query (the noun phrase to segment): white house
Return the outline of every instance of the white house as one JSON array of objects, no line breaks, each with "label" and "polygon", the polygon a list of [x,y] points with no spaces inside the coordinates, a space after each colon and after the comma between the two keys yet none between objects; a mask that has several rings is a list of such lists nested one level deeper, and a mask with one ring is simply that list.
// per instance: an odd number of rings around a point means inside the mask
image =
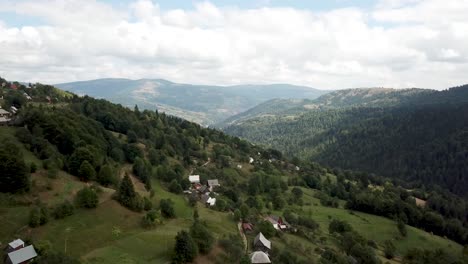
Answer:
[{"label": "white house", "polygon": [[251,157],[249,157],[249,162],[251,165],[254,161],[255,160]]},{"label": "white house", "polygon": [[189,175],[189,179],[190,183],[200,183],[200,176],[198,175]]}]

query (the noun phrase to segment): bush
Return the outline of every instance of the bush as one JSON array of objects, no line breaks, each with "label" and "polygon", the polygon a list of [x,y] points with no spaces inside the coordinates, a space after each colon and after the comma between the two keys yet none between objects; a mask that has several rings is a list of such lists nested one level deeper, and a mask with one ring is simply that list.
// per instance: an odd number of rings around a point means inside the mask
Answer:
[{"label": "bush", "polygon": [[85,181],[94,180],[96,177],[96,172],[94,168],[89,161],[85,160],[85,162],[84,160],[79,168],[78,175],[79,176],[81,180]]},{"label": "bush", "polygon": [[151,200],[146,197],[145,196],[143,201],[144,203],[144,210],[147,211],[151,210],[153,206]]},{"label": "bush", "polygon": [[396,251],[396,247],[395,246],[391,241],[387,240],[384,243],[384,254],[387,259],[392,259],[395,255]]},{"label": "bush", "polygon": [[169,191],[173,193],[179,194],[182,193],[182,188],[180,184],[178,183],[176,179],[173,179],[170,184],[169,187]]},{"label": "bush", "polygon": [[98,196],[96,192],[96,191],[89,187],[85,187],[79,191],[76,195],[75,200],[77,207],[86,208],[96,208],[98,204]]},{"label": "bush", "polygon": [[262,233],[263,233],[266,238],[270,238],[274,236],[276,234],[276,230],[270,222],[262,220],[262,221],[257,224],[257,230]]},{"label": "bush", "polygon": [[30,173],[35,173],[37,170],[37,165],[33,162],[31,162],[30,167]]},{"label": "bush", "polygon": [[142,226],[145,228],[153,228],[157,225],[162,223],[161,219],[161,215],[159,211],[153,210],[151,210],[144,215],[142,221]]},{"label": "bush", "polygon": [[64,201],[63,203],[57,205],[54,209],[52,214],[55,219],[60,219],[73,215],[74,211],[74,207],[73,204],[68,201]]},{"label": "bush", "polygon": [[113,175],[113,172],[111,166],[106,164],[107,165],[102,166],[97,177],[97,182],[103,186],[107,186],[114,185],[116,184],[116,179]]},{"label": "bush", "polygon": [[45,206],[36,206],[31,209],[29,219],[29,226],[32,227],[37,227],[43,225],[47,223],[49,219],[48,210]]},{"label": "bush", "polygon": [[349,232],[353,230],[349,223],[348,223],[345,221],[334,219],[330,222],[329,227],[329,232],[330,234],[337,233],[341,234],[347,232]]},{"label": "bush", "polygon": [[174,204],[172,200],[170,199],[161,199],[160,204],[160,208],[162,216],[166,218],[174,218],[176,217],[174,208]]}]

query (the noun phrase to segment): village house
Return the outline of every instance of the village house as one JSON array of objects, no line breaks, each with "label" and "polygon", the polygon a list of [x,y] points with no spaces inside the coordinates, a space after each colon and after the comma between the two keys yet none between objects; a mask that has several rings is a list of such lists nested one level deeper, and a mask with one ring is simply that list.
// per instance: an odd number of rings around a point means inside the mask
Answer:
[{"label": "village house", "polygon": [[11,119],[11,113],[1,108],[0,109],[0,125],[7,124]]},{"label": "village house", "polygon": [[215,188],[220,186],[218,179],[211,179],[213,180],[208,180],[208,184],[210,191],[213,191]]},{"label": "village house", "polygon": [[265,217],[265,220],[271,223],[276,230],[285,230],[290,228],[290,224],[281,218],[283,217],[272,215]]},{"label": "village house", "polygon": [[205,185],[200,186],[197,190],[199,193],[203,194],[209,192],[210,192],[209,187]]},{"label": "village house", "polygon": [[191,184],[200,183],[200,176],[198,175],[189,175],[189,180]]},{"label": "village house", "polygon": [[6,250],[7,255],[6,262],[4,263],[11,264],[24,264],[32,262],[32,261],[36,256],[37,258],[37,254],[33,246],[31,245],[25,247],[25,242],[20,239],[16,239],[8,244],[8,246]]},{"label": "village house", "polygon": [[249,157],[249,162],[251,165],[254,161],[255,160],[251,157]]},{"label": "village house", "polygon": [[254,250],[258,251],[262,251],[266,253],[268,253],[271,248],[271,241],[270,241],[264,237],[264,236],[261,232],[255,237],[253,247],[254,245]]},{"label": "village house", "polygon": [[270,264],[271,262],[268,255],[265,253],[261,251],[256,251],[252,253],[250,257],[251,261],[252,264]]},{"label": "village house", "polygon": [[215,205],[216,203],[216,198],[213,198],[211,197],[207,194],[203,194],[201,197],[201,201],[204,205],[209,206],[210,206],[210,207]]}]

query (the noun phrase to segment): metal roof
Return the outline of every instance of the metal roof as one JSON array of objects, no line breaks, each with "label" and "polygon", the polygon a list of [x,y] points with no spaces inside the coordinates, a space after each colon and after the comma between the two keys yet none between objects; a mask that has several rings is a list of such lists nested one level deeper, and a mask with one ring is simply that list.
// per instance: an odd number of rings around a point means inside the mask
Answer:
[{"label": "metal roof", "polygon": [[267,254],[261,251],[255,251],[257,252],[253,252],[251,256],[251,263],[254,264],[264,264],[271,263],[271,262]]},{"label": "metal roof", "polygon": [[254,244],[256,244],[260,241],[262,244],[263,245],[269,249],[271,249],[271,241],[270,241],[264,237],[264,236],[261,232],[255,237]]},{"label": "metal roof", "polygon": [[29,246],[28,246],[12,252],[8,254],[8,256],[12,264],[17,264],[22,263],[26,261],[30,260],[36,257],[38,255],[37,254],[33,246],[31,245]]},{"label": "metal roof", "polygon": [[14,249],[20,246],[24,246],[24,241],[21,240],[21,239],[17,239],[13,241],[8,244],[10,247]]}]

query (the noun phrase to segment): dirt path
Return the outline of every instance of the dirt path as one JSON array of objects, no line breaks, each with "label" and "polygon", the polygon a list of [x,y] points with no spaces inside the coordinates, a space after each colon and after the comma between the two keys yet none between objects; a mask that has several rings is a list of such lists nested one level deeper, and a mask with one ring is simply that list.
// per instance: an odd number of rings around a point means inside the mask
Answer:
[{"label": "dirt path", "polygon": [[210,157],[209,159],[208,157],[208,161],[201,166],[205,166],[208,165],[211,161]]},{"label": "dirt path", "polygon": [[238,229],[243,241],[244,247],[245,252],[247,253],[247,239],[243,231],[242,227],[242,223],[240,221],[238,224]]}]

